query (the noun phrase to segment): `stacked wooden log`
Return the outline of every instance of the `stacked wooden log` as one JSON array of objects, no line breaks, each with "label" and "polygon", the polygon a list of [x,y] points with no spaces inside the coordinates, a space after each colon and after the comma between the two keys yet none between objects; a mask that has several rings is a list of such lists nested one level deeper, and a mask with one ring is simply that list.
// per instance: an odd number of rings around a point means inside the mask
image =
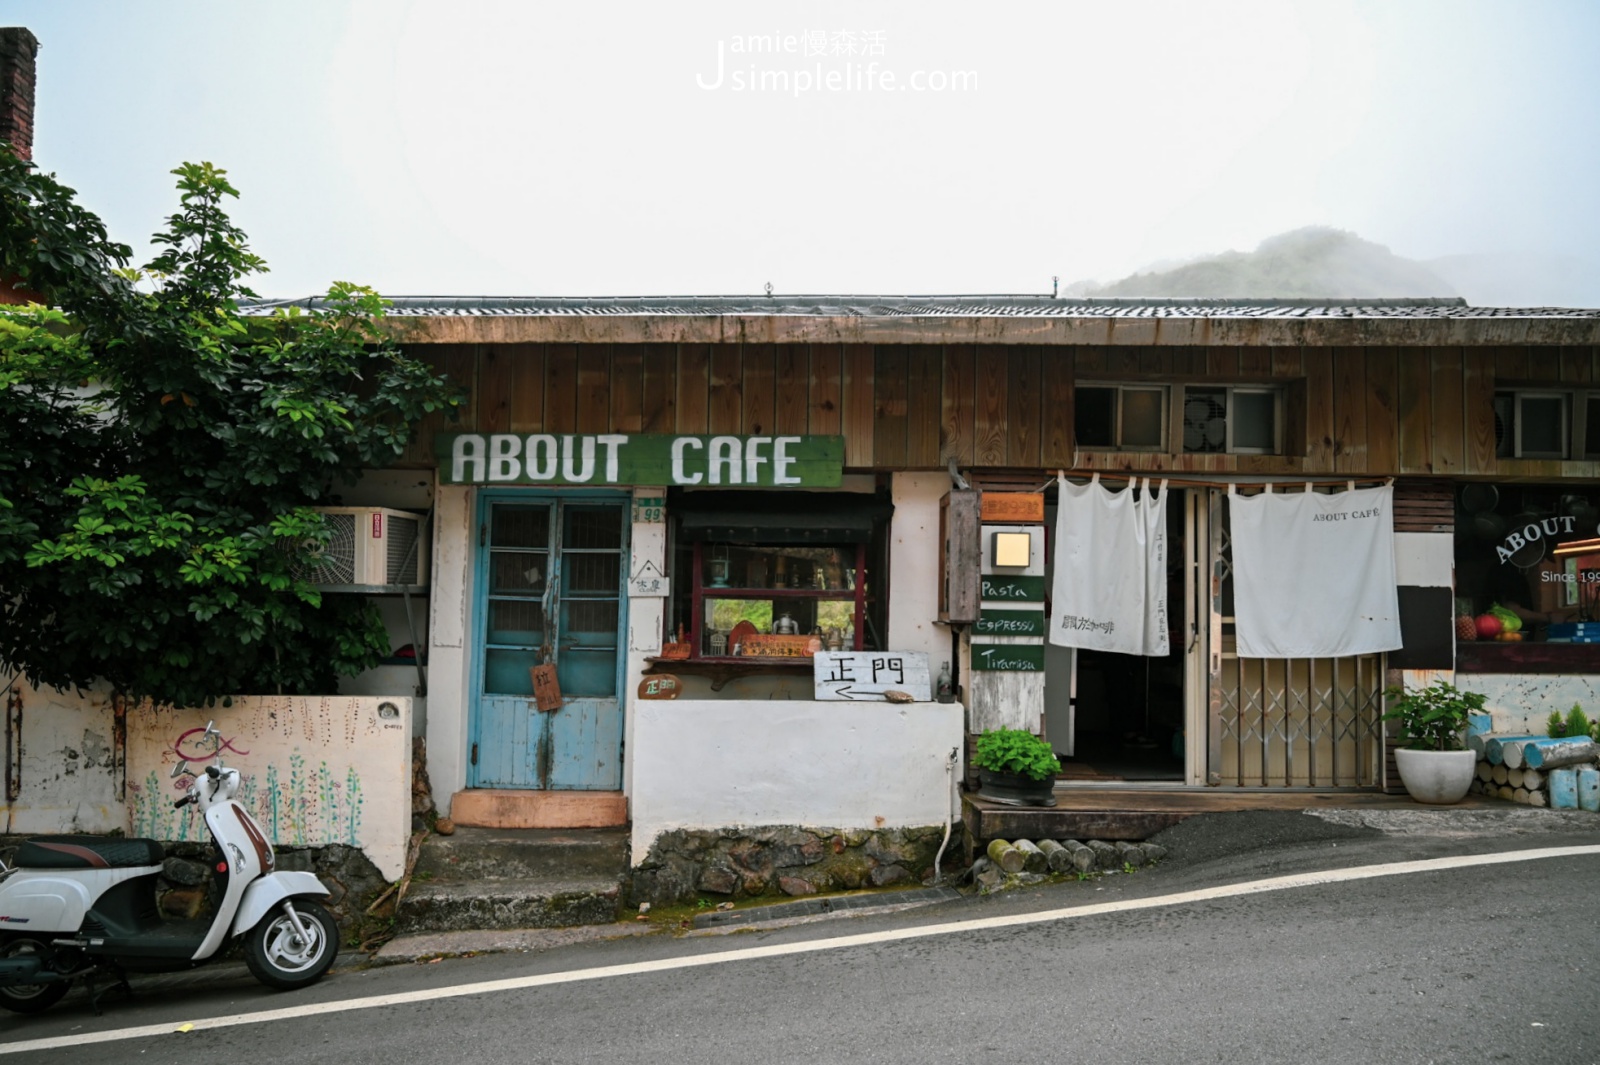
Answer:
[{"label": "stacked wooden log", "polygon": [[1468,746],[1480,755],[1473,793],[1543,807],[1600,812],[1600,747],[1589,737],[1556,738],[1543,735],[1478,733],[1468,737]]},{"label": "stacked wooden log", "polygon": [[1012,841],[997,839],[989,843],[985,853],[989,865],[1007,874],[1087,874],[1092,872],[1121,870],[1128,866],[1139,867],[1164,857],[1165,849],[1156,844],[1141,843],[1044,839],[1036,842],[1024,839]]}]

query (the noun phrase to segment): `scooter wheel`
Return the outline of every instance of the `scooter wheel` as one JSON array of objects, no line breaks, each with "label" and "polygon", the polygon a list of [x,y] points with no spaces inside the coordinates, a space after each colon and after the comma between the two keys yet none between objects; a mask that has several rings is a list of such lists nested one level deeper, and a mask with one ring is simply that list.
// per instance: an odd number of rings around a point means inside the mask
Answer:
[{"label": "scooter wheel", "polygon": [[[60,1000],[68,991],[69,983],[63,980],[29,985],[0,985],[0,1007],[17,1013],[30,1014],[42,1012]],[[12,958],[36,955],[49,955],[51,951],[48,942],[31,936],[13,936],[0,941],[0,958]]]},{"label": "scooter wheel", "polygon": [[333,918],[321,904],[303,899],[293,901],[293,906],[308,934],[301,937],[283,906],[276,906],[248,933],[245,952],[247,966],[256,979],[267,986],[282,990],[296,989],[316,982],[332,964],[338,952],[338,928]]}]

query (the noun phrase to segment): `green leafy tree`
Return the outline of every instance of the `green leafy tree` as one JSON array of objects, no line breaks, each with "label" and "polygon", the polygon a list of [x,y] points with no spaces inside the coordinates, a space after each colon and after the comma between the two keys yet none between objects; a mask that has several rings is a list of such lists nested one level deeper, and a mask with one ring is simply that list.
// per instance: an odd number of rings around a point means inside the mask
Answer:
[{"label": "green leafy tree", "polygon": [[203,162],[176,169],[179,207],[154,239],[160,254],[142,270],[129,269],[131,250],[110,240],[100,219],[77,204],[74,191],[0,149],[0,275],[6,286],[42,294],[46,305],[0,307],[0,667],[58,689],[103,679],[127,695],[192,706],[228,693],[331,692],[338,677],[369,668],[389,647],[376,611],[356,596],[327,596],[294,575],[293,564],[311,562],[330,533],[313,510],[364,469],[388,466],[407,445],[420,418],[460,402],[455,388],[393,345],[378,327],[385,303],[370,288],[335,284],[322,311],[242,315],[247,278],[266,269],[223,208],[237,194],[223,171]]}]

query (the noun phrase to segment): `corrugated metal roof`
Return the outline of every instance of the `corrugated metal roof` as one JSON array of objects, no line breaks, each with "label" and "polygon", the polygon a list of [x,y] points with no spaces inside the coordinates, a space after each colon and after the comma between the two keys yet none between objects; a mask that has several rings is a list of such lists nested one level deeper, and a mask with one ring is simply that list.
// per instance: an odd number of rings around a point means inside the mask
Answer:
[{"label": "corrugated metal roof", "polygon": [[[1600,309],[1475,307],[1458,298],[1228,300],[1224,299],[1117,298],[1071,299],[1022,295],[880,296],[810,295],[745,296],[574,297],[393,296],[389,314],[404,317],[631,317],[779,316],[843,318],[1079,318],[1356,319],[1600,319]],[[320,297],[303,299],[246,301],[241,305],[245,313],[264,314],[282,308],[322,309],[326,304]]]}]

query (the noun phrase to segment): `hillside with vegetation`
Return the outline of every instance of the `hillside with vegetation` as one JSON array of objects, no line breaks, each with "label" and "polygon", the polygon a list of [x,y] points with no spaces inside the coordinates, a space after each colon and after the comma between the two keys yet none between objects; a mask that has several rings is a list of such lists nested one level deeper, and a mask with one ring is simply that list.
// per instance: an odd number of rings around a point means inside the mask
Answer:
[{"label": "hillside with vegetation", "polygon": [[1349,232],[1325,227],[1306,227],[1266,239],[1252,252],[1231,251],[1190,261],[1174,267],[1135,274],[1109,284],[1083,283],[1071,287],[1069,295],[1123,297],[1249,298],[1295,298],[1451,297],[1459,294],[1451,283],[1425,264],[1398,256],[1386,248]]}]

